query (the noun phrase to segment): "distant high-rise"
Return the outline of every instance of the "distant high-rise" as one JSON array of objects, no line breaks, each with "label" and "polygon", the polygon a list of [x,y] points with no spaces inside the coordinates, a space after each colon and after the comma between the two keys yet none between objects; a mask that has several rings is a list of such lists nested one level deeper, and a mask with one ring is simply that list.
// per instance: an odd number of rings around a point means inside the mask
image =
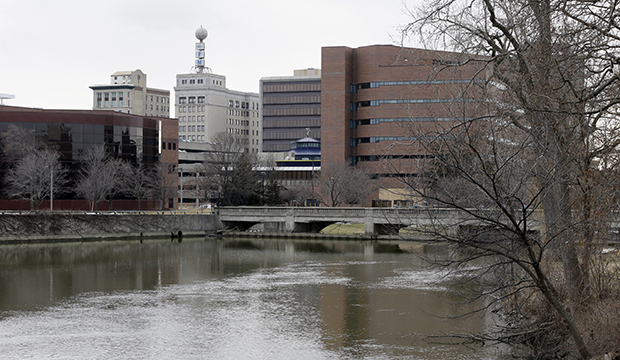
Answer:
[{"label": "distant high-rise", "polygon": [[179,120],[179,141],[208,142],[212,140],[214,135],[218,133],[227,133],[235,136],[244,146],[246,153],[258,153],[261,149],[259,94],[246,92],[234,91],[226,88],[226,76],[214,74],[205,64],[205,45],[203,41],[208,35],[207,30],[201,26],[194,34],[199,41],[195,46],[196,55],[195,65],[188,74],[180,74],[176,75],[175,98],[176,115]]},{"label": "distant high-rise", "polygon": [[279,152],[291,150],[294,141],[306,136],[320,140],[321,136],[321,69],[316,69],[294,70],[294,76],[276,77],[266,77],[261,79],[260,86],[262,109],[262,120],[263,130],[262,134],[263,146],[263,152]]},{"label": "distant high-rise", "polygon": [[89,87],[93,90],[93,110],[111,110],[143,116],[170,117],[170,91],[152,88],[147,88],[147,76],[140,70],[133,71],[119,71],[112,74],[109,85],[94,85]]}]

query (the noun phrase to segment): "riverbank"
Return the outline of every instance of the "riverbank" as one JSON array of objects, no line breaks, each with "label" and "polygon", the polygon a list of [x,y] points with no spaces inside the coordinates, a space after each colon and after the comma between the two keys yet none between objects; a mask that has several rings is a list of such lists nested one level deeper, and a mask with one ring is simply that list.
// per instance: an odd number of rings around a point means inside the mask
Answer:
[{"label": "riverbank", "polygon": [[1,213],[0,218],[0,244],[48,243],[86,241],[104,241],[113,239],[128,240],[139,240],[147,238],[175,238],[198,235],[203,236],[218,232],[223,228],[218,216],[210,214],[164,213],[148,213],[140,212],[118,213],[113,212],[93,213],[84,213],[64,212],[60,213],[38,212],[28,212],[24,213]]},{"label": "riverbank", "polygon": [[389,240],[402,239],[402,236],[386,235],[362,234],[332,233],[299,233],[251,232],[229,231],[225,231],[222,235],[226,237],[249,238],[262,238],[285,239],[297,238],[329,240]]}]

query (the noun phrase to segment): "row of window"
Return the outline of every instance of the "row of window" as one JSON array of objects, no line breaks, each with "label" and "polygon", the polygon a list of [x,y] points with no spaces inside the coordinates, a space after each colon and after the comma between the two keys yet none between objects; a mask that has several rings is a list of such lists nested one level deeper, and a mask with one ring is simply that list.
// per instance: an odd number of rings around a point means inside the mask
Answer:
[{"label": "row of window", "polygon": [[296,148],[321,148],[320,143],[316,142],[311,142],[313,143],[300,143],[296,144]]},{"label": "row of window", "polygon": [[369,137],[351,138],[350,141],[350,146],[353,147],[357,146],[357,144],[366,143],[376,143],[382,141],[410,141],[416,139],[412,137],[392,136],[383,136],[381,137]]},{"label": "row of window", "polygon": [[258,110],[258,103],[251,102],[253,103],[242,101],[229,99],[229,107],[233,108],[250,109],[250,104],[252,110]]},{"label": "row of window", "polygon": [[204,112],[205,110],[205,106],[190,106],[184,107],[186,106],[181,106],[180,105],[179,110],[180,113],[184,113],[189,112],[189,113],[194,112]]},{"label": "row of window", "polygon": [[311,115],[321,115],[321,107],[316,107],[308,108],[307,106],[302,108],[283,108],[263,109],[263,116],[290,116]]},{"label": "row of window", "polygon": [[179,104],[188,104],[205,103],[205,96],[191,96],[187,97],[179,97]]},{"label": "row of window", "polygon": [[317,82],[295,83],[263,83],[263,93],[280,92],[293,92],[316,91],[321,91],[321,84],[318,80]]},{"label": "row of window", "polygon": [[357,164],[359,162],[367,162],[385,160],[397,160],[420,159],[429,159],[434,157],[432,155],[420,154],[411,154],[407,155],[376,155],[354,156],[350,156],[350,164],[353,165]]},{"label": "row of window", "polygon": [[289,127],[300,128],[304,128],[308,127],[313,128],[320,128],[321,124],[320,118],[306,118],[304,119],[265,119],[263,122],[263,128],[285,128]]},{"label": "row of window", "polygon": [[[150,95],[150,101],[153,102],[155,98],[155,101],[156,103],[169,104],[169,98],[167,97],[163,97]],[[148,95],[147,98],[148,100]]]},{"label": "row of window", "polygon": [[270,96],[268,95],[263,97],[263,104],[292,104],[315,103],[321,103],[321,97],[320,93],[315,95],[300,95],[278,96]]},{"label": "row of window", "polygon": [[378,88],[382,86],[392,86],[415,85],[434,85],[457,84],[483,83],[486,81],[483,79],[453,79],[451,80],[420,80],[398,81],[386,81],[370,82],[354,84],[351,84],[350,89],[351,93],[357,93],[358,90],[372,88]]},{"label": "row of window", "polygon": [[185,132],[204,132],[205,130],[205,125],[193,125],[189,126],[180,126],[179,129],[180,131]]},{"label": "row of window", "polygon": [[351,102],[350,106],[350,110],[354,111],[361,107],[372,107],[379,106],[385,104],[408,104],[431,103],[460,103],[475,102],[477,99],[469,99],[464,99],[397,99],[375,100],[365,101]]},{"label": "row of window", "polygon": [[229,125],[248,126],[249,126],[249,120],[243,120],[227,118],[227,124]]},{"label": "row of window", "polygon": [[179,135],[179,140],[182,141],[205,141],[205,135]]},{"label": "row of window", "polygon": [[276,171],[275,174],[278,180],[311,180],[313,177],[313,171],[309,170],[307,171]]},{"label": "row of window", "polygon": [[359,126],[368,125],[377,125],[382,123],[401,122],[440,122],[455,121],[461,122],[473,120],[474,118],[470,117],[454,118],[444,117],[446,118],[436,117],[420,117],[416,118],[378,118],[355,120],[350,120],[350,126],[353,130]]},{"label": "row of window", "polygon": [[246,117],[250,117],[250,113],[252,116],[253,117],[258,117],[258,112],[254,111],[247,111],[230,109],[228,111],[228,115]]},{"label": "row of window", "polygon": [[[104,108],[111,107],[123,107],[124,92],[97,92],[96,97],[97,107],[99,108],[106,107]],[[127,106],[129,106],[129,99],[127,102]],[[129,92],[127,94],[129,97]]]},{"label": "row of window", "polygon": [[[306,136],[307,135],[306,130],[300,130],[294,131],[279,131],[277,132],[263,131],[263,139],[284,139],[297,140]],[[320,138],[320,131],[310,131],[310,136],[314,138]]]},{"label": "row of window", "polygon": [[245,129],[231,128],[227,128],[227,132],[230,134],[241,135],[249,135],[249,130]]},{"label": "row of window", "polygon": [[[159,111],[161,110],[163,112],[169,112],[169,108],[164,106],[155,105],[155,111]],[[152,103],[150,106],[150,110],[153,111],[154,109],[154,107]]]},{"label": "row of window", "polygon": [[[181,85],[201,85],[205,83],[207,79],[199,78],[197,79],[181,79],[180,82]],[[214,85],[219,86],[223,86],[224,82],[221,80],[211,79],[211,84]]]},{"label": "row of window", "polygon": [[205,122],[205,118],[206,119],[204,115],[201,115],[197,116],[183,116],[179,117],[179,122]]},{"label": "row of window", "polygon": [[169,143],[163,142],[162,143],[162,149],[165,150],[166,148],[166,143],[167,145],[167,149],[170,150],[176,150],[177,146],[177,144],[173,142],[167,142]]},{"label": "row of window", "polygon": [[291,145],[290,142],[288,142],[284,144],[279,143],[275,144],[264,143],[263,146],[263,151],[266,152],[283,151],[287,151],[291,149]]}]

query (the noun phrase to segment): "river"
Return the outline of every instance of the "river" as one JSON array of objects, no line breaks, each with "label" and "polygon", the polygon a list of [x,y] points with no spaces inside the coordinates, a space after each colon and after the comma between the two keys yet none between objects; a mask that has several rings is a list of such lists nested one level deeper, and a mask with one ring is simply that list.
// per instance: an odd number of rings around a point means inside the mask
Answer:
[{"label": "river", "polygon": [[442,250],[435,246],[410,243],[383,242],[296,240],[186,239],[181,242],[158,241],[132,242],[125,241],[61,244],[0,246],[0,359],[389,359],[493,359],[494,349],[441,344],[428,336],[483,331],[488,320],[483,316],[457,320],[451,316],[474,309],[474,305],[462,302],[454,286],[456,275],[427,268],[418,255]]}]

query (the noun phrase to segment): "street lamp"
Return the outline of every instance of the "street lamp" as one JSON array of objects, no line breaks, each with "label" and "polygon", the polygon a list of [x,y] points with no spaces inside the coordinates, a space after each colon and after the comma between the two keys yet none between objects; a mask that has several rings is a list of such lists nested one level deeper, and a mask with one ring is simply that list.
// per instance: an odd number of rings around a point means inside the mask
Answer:
[{"label": "street lamp", "polygon": [[53,165],[48,165],[50,168],[50,211],[53,211],[53,173],[54,165],[52,164]]}]

